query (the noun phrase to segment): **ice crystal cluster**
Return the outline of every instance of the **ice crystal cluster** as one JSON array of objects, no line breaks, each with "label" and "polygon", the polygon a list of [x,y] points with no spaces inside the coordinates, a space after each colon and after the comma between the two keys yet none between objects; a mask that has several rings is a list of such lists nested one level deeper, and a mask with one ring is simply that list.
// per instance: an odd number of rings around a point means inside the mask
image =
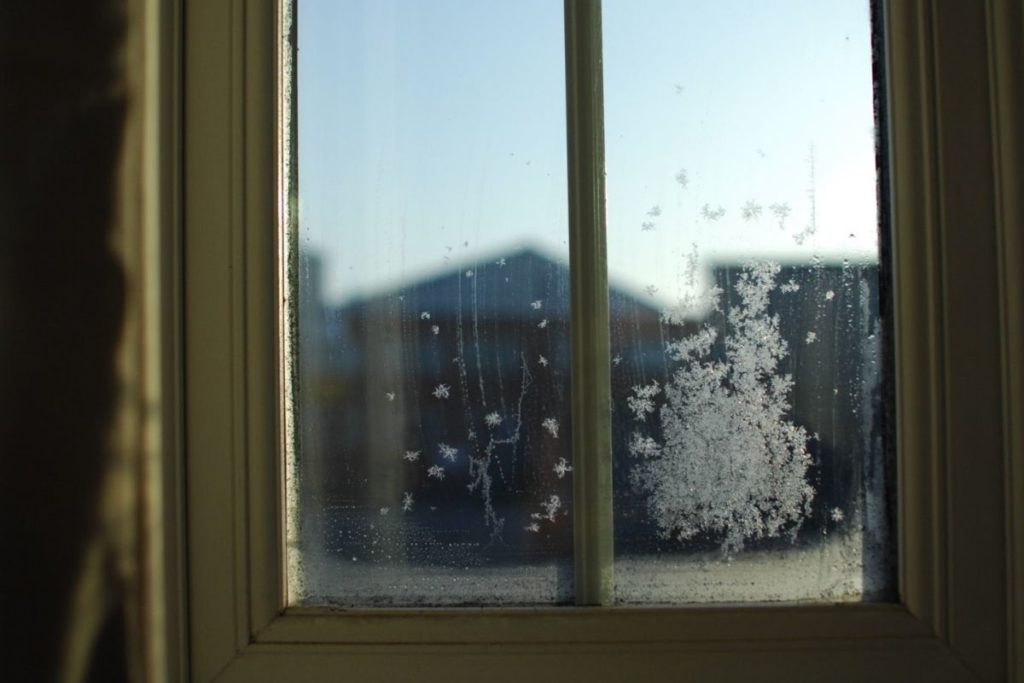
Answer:
[{"label": "ice crystal cluster", "polygon": [[[685,540],[700,535],[721,539],[721,550],[728,555],[740,551],[748,540],[785,535],[793,537],[809,513],[814,491],[806,479],[811,460],[806,448],[808,433],[787,418],[792,379],[778,370],[779,363],[787,354],[787,346],[780,334],[778,316],[769,313],[769,297],[780,269],[776,263],[758,263],[742,271],[735,286],[738,302],[726,313],[722,330],[710,325],[667,346],[675,367],[660,391],[659,425],[648,427],[649,421],[631,437],[630,452],[637,460],[633,475],[634,484],[648,495],[648,507],[663,536]],[[635,387],[629,403],[640,423],[654,410],[653,404],[659,392],[656,384]],[[718,336],[724,336],[724,355],[712,353]]]}]

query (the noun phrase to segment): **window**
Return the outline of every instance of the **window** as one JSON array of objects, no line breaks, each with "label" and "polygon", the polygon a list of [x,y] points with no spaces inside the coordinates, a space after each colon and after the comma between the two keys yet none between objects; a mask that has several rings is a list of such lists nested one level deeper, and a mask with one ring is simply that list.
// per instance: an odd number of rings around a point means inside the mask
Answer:
[{"label": "window", "polygon": [[[602,143],[584,151],[608,176],[608,229],[579,222],[570,255],[566,157],[564,16],[561,5],[544,0],[504,7],[492,3],[298,2],[293,126],[297,195],[289,305],[297,331],[284,353],[292,363],[288,501],[290,604],[362,606],[572,604],[574,522],[605,514],[579,505],[612,506],[615,558],[596,558],[587,547],[598,538],[581,534],[576,549],[600,564],[617,604],[874,599],[893,595],[890,513],[885,482],[893,479],[882,394],[892,378],[881,351],[892,314],[881,315],[871,8],[866,0],[831,8],[795,1],[759,8],[746,3],[605,3],[602,13],[604,90]],[[611,420],[590,416],[594,431],[610,431],[610,449],[576,449],[570,373],[570,309],[607,289],[607,313],[573,320],[576,339],[594,338],[589,372],[599,394],[611,395]],[[584,249],[606,250],[609,265],[570,306],[571,272]],[[574,468],[610,470],[612,492],[574,490]]]},{"label": "window", "polygon": [[[957,226],[974,223],[993,206],[986,85],[988,63],[985,7],[971,4],[913,5],[892,2],[886,9],[891,99],[897,314],[897,414],[901,432],[900,605],[746,607],[734,609],[459,611],[338,612],[287,608],[281,560],[287,540],[281,518],[284,438],[275,417],[280,384],[275,337],[277,306],[283,292],[273,276],[283,198],[275,165],[288,141],[278,138],[277,58],[265,46],[277,44],[275,13],[251,6],[193,2],[186,9],[186,312],[191,669],[195,680],[328,679],[341,675],[384,678],[427,664],[438,678],[498,671],[511,677],[541,670],[553,677],[620,677],[629,671],[691,672],[722,680],[745,678],[754,667],[781,667],[796,677],[841,671],[853,679],[889,674],[893,679],[999,679],[1006,665],[1004,518],[1001,499],[1001,461],[998,362],[999,340],[960,332],[965,321],[982,330],[998,326],[995,230],[988,225],[970,234]],[[568,2],[569,40],[585,56],[599,26],[585,3]],[[957,164],[933,164],[933,155],[956,149]],[[583,200],[572,210],[593,210],[600,202]],[[578,82],[573,97],[586,96],[587,86]],[[970,96],[985,107],[960,106]],[[982,180],[965,186],[964,176]],[[582,186],[596,188],[592,175]]]}]

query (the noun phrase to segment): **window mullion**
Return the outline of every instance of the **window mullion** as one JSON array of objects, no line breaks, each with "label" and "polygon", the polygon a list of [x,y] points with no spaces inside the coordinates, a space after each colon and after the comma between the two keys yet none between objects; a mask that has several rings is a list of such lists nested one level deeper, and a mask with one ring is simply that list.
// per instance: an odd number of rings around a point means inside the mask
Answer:
[{"label": "window mullion", "polygon": [[571,294],[573,488],[575,572],[575,592],[577,605],[607,605],[613,601],[613,541],[610,400],[609,327],[605,218],[603,98],[601,49],[601,5],[599,0],[565,0],[566,64]]}]

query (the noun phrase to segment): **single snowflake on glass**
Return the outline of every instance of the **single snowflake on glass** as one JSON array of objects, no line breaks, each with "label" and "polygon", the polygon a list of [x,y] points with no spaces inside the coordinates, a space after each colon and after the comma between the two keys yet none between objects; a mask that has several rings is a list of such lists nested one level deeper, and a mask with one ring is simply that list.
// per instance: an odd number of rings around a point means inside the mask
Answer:
[{"label": "single snowflake on glass", "polygon": [[547,327],[548,323],[548,319],[544,318],[546,319],[544,319],[538,323],[537,327],[541,329],[543,329]]},{"label": "single snowflake on glass", "polygon": [[414,499],[412,493],[407,491],[403,493],[402,506],[403,512],[408,512],[412,510],[414,502]]},{"label": "single snowflake on glass", "polygon": [[657,217],[661,216],[662,212],[660,205],[653,205],[647,212],[647,216],[652,217]]},{"label": "single snowflake on glass", "polygon": [[427,469],[427,473],[428,477],[437,478],[435,479],[443,480],[445,476],[445,469],[439,465],[433,465]]},{"label": "single snowflake on glass", "polygon": [[467,278],[471,278],[475,275],[474,274],[473,270],[466,270],[465,273],[465,277]]},{"label": "single snowflake on glass", "polygon": [[829,301],[833,300],[835,296],[835,292],[832,290],[830,290],[825,293],[825,298],[828,302]]},{"label": "single snowflake on glass", "polygon": [[549,363],[548,359],[544,356],[543,355],[539,355],[538,363],[542,366],[546,367],[550,364]]},{"label": "single snowflake on glass", "polygon": [[633,396],[627,397],[627,405],[633,412],[636,419],[640,421],[645,421],[647,415],[654,412],[655,408],[654,397],[660,393],[661,388],[656,380],[652,380],[651,384],[646,386],[636,385],[633,388]]},{"label": "single snowflake on glass", "polygon": [[809,331],[806,336],[805,341],[807,345],[814,343],[817,339],[817,334],[813,331]]},{"label": "single snowflake on glass", "polygon": [[540,532],[540,526],[536,522],[532,522],[528,525],[522,528],[526,531],[536,533]]},{"label": "single snowflake on glass", "polygon": [[645,221],[641,223],[641,231],[650,231],[655,229],[655,223],[649,221]]},{"label": "single snowflake on glass", "polygon": [[491,412],[485,416],[484,420],[486,425],[492,428],[496,427],[502,423],[503,419],[497,412]]},{"label": "single snowflake on glass", "polygon": [[458,451],[457,449],[445,443],[440,443],[437,447],[442,458],[451,462],[455,462]]},{"label": "single snowflake on glass", "polygon": [[437,398],[446,399],[450,397],[450,386],[442,383],[437,385],[433,390],[432,395]]},{"label": "single snowflake on glass", "polygon": [[832,521],[837,523],[841,522],[846,518],[843,512],[839,507],[834,507],[830,512],[830,517]]},{"label": "single snowflake on glass", "polygon": [[550,433],[553,438],[558,438],[559,424],[558,420],[552,417],[548,417],[542,421],[542,427]]},{"label": "single snowflake on glass", "polygon": [[545,513],[541,516],[549,521],[554,521],[558,511],[562,506],[561,501],[558,495],[550,495],[548,500],[542,503]]},{"label": "single snowflake on glass", "polygon": [[397,395],[393,392],[386,392],[385,395],[388,401],[394,401],[396,396]]},{"label": "single snowflake on glass", "polygon": [[647,458],[656,456],[660,453],[661,447],[653,438],[640,435],[634,433],[631,438],[629,448],[630,453],[635,456]]},{"label": "single snowflake on glass", "polygon": [[772,213],[776,220],[780,229],[784,228],[786,218],[788,217],[791,211],[788,203],[774,203],[769,206],[769,211]]},{"label": "single snowflake on glass", "polygon": [[800,289],[800,285],[791,278],[789,281],[779,286],[779,290],[783,293],[795,293]]},{"label": "single snowflake on glass", "polygon": [[616,366],[617,366],[621,363],[622,359],[621,355],[617,354],[612,358],[612,364]]},{"label": "single snowflake on glass", "polygon": [[564,477],[566,473],[570,472],[574,469],[572,467],[563,456],[554,466],[554,471],[560,480]]},{"label": "single snowflake on glass", "polygon": [[756,220],[761,216],[762,210],[762,206],[753,200],[748,200],[741,209],[741,215],[744,221]]},{"label": "single snowflake on glass", "polygon": [[655,285],[651,284],[644,288],[644,290],[649,296],[653,296],[657,293],[658,289]]},{"label": "single snowflake on glass", "polygon": [[386,515],[390,512],[390,508],[385,506],[380,508],[379,513],[382,517]]},{"label": "single snowflake on glass", "polygon": [[434,335],[438,335],[440,331],[440,327],[436,324],[431,326],[431,330]]},{"label": "single snowflake on glass", "polygon": [[409,462],[415,462],[419,459],[420,455],[420,451],[406,450],[403,456],[403,459]]},{"label": "single snowflake on glass", "polygon": [[543,302],[542,304],[542,300],[538,300],[531,302],[530,306],[535,310],[542,308]]},{"label": "single snowflake on glass", "polygon": [[723,207],[720,206],[715,209],[712,209],[709,204],[704,204],[701,210],[701,215],[705,220],[712,221],[716,221],[720,219],[725,215],[726,211]]},{"label": "single snowflake on glass", "polygon": [[689,181],[688,177],[688,173],[685,168],[679,170],[675,176],[675,181],[679,184],[682,189],[686,189]]},{"label": "single snowflake on glass", "polygon": [[428,320],[431,318],[431,314],[426,311],[424,311],[420,313],[420,319],[423,320]]},{"label": "single snowflake on glass", "polygon": [[505,258],[503,257],[498,259],[495,263],[500,267],[502,267],[506,266],[507,262]]}]

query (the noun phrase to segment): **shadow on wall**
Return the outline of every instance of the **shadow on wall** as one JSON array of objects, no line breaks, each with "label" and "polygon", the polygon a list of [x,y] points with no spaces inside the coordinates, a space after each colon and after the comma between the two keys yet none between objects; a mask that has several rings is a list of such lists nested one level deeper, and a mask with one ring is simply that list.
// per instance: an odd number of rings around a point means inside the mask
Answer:
[{"label": "shadow on wall", "polygon": [[[110,247],[117,219],[117,184],[127,103],[123,71],[119,62],[125,28],[125,4],[119,0],[79,0],[68,4],[20,2],[0,4],[0,132],[3,154],[0,178],[0,361],[3,365],[0,412],[2,535],[4,540],[3,617],[6,649],[3,680],[55,681],[64,667],[65,643],[83,634],[68,632],[83,617],[71,608],[75,586],[98,528],[100,497],[109,457],[109,433],[117,399],[115,358],[124,315],[125,283],[123,271]],[[114,587],[103,596],[106,613],[87,615],[102,623],[98,642],[91,646],[88,680],[127,681],[124,617],[125,591]],[[103,585],[115,585],[108,570]]]}]

